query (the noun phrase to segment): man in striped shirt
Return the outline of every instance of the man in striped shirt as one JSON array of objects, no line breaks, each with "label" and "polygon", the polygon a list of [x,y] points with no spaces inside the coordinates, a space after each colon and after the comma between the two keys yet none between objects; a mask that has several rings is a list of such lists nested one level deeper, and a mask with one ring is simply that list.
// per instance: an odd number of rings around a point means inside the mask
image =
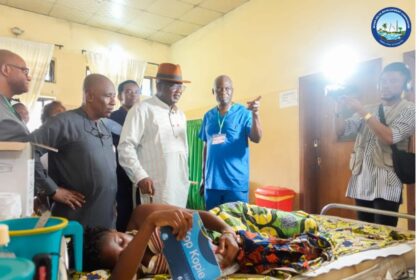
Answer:
[{"label": "man in striped shirt", "polygon": [[142,204],[151,202],[150,198],[153,197],[153,203],[171,204],[180,207],[185,207],[187,201],[189,184],[188,171],[188,149],[186,133],[186,119],[184,114],[176,105],[186,87],[182,84],[190,81],[182,80],[181,70],[180,66],[169,63],[163,63],[159,65],[156,81],[157,94],[151,98],[137,104],[128,112],[126,120],[123,126],[118,147],[119,159],[120,164],[124,169],[132,182],[140,191]]},{"label": "man in striped shirt", "polygon": [[[347,135],[358,132],[350,162],[350,168],[352,172],[347,191],[346,196],[355,199],[356,205],[372,208],[398,212],[402,196],[402,184],[394,170],[392,160],[392,151],[390,145],[395,144],[401,150],[407,150],[410,136],[415,133],[415,104],[400,98],[403,92],[409,90],[409,84],[411,80],[411,72],[405,64],[396,62],[387,65],[381,73],[378,86],[382,103],[372,106],[363,106],[357,99],[347,96],[343,96],[338,99],[337,106],[338,111],[335,121],[335,128],[338,136]],[[358,216],[359,220],[394,226],[397,226],[398,218],[374,214],[359,212]],[[344,120],[339,112],[344,106],[356,112],[351,118]],[[379,110],[382,106],[385,115],[386,125],[382,124],[379,118]]]}]

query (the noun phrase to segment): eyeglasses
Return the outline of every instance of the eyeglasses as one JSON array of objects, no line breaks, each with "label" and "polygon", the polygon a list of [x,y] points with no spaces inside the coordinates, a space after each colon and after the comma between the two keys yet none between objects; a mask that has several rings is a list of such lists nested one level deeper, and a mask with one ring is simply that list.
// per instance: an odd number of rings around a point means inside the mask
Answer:
[{"label": "eyeglasses", "polygon": [[124,94],[139,95],[141,94],[141,90],[139,89],[138,89],[134,91],[130,89],[131,90],[128,90],[124,91]]},{"label": "eyeglasses", "polygon": [[22,67],[17,65],[11,64],[7,64],[5,65],[21,70],[27,77],[29,74],[30,69],[26,67]]},{"label": "eyeglasses", "polygon": [[220,93],[224,91],[232,91],[233,88],[231,87],[217,87],[216,89],[215,87],[215,91],[218,93]]},{"label": "eyeglasses", "polygon": [[181,92],[185,91],[186,87],[185,85],[181,84],[165,84],[166,87],[173,92],[177,91],[181,91]]}]

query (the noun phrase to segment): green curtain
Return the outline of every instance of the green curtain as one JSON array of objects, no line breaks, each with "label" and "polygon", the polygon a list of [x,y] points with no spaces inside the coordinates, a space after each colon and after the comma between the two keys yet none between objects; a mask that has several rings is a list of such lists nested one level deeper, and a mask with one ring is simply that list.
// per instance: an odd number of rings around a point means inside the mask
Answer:
[{"label": "green curtain", "polygon": [[189,150],[189,156],[188,160],[189,170],[189,179],[191,182],[188,195],[187,208],[192,209],[203,210],[205,209],[204,200],[199,192],[202,175],[202,160],[203,142],[199,139],[198,134],[201,128],[202,120],[201,119],[197,120],[191,120],[187,121],[187,134]]}]

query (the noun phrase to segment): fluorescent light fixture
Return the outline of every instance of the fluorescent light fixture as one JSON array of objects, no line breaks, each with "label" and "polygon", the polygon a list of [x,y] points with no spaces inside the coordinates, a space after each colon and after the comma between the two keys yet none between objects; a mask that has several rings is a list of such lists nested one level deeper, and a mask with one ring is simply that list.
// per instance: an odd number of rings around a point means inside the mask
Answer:
[{"label": "fluorescent light fixture", "polygon": [[111,9],[111,13],[113,18],[122,19],[123,15],[123,7],[120,5],[116,3],[112,3]]}]

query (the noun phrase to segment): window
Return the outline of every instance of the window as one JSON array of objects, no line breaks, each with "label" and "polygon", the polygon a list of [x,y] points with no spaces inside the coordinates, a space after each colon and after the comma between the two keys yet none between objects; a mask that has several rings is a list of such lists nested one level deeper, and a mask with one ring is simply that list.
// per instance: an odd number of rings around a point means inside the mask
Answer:
[{"label": "window", "polygon": [[155,92],[155,90],[153,80],[151,77],[144,77],[141,86],[141,95],[144,96],[153,96]]},{"label": "window", "polygon": [[55,71],[55,59],[52,59],[50,62],[45,79],[45,82],[54,83],[56,82]]},{"label": "window", "polygon": [[87,76],[91,74],[91,70],[90,70],[89,66],[86,66],[85,72],[85,76]]},{"label": "window", "polygon": [[159,64],[153,63],[147,63],[147,65],[145,71],[144,76],[141,87],[141,92],[142,96],[152,96],[156,93],[156,89],[154,81],[151,77],[155,76],[157,72]]}]

